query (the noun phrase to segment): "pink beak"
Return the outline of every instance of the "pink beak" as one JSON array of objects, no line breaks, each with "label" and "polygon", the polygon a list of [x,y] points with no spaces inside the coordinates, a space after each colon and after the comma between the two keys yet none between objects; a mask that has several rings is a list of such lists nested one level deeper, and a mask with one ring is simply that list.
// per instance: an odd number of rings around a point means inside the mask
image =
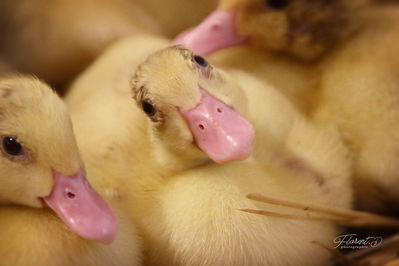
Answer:
[{"label": "pink beak", "polygon": [[200,103],[192,109],[188,110],[179,110],[187,122],[198,146],[213,160],[217,163],[224,163],[236,160],[242,160],[247,158],[252,152],[252,144],[255,137],[255,131],[253,127],[245,118],[228,106],[215,98],[202,88],[201,90],[202,97]]},{"label": "pink beak", "polygon": [[75,232],[82,237],[90,240],[94,240],[106,243],[112,242],[116,236],[118,224],[117,218],[113,211],[109,206],[91,186],[86,178],[83,170],[80,170],[75,176],[65,176],[53,171],[54,185],[52,193],[43,199],[49,207]]},{"label": "pink beak", "polygon": [[235,26],[235,10],[216,10],[207,17],[203,22],[193,29],[185,32],[176,37],[173,43],[183,45],[189,49],[201,55],[207,55],[215,51],[225,48],[245,43],[246,39],[245,37],[239,35]]}]

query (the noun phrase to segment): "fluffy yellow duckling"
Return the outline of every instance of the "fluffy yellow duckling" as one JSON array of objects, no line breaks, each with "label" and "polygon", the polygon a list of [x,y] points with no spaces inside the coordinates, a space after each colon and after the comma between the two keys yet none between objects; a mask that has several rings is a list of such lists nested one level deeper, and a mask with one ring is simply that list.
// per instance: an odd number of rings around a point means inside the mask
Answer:
[{"label": "fluffy yellow duckling", "polygon": [[302,0],[220,0],[218,9],[211,14],[197,27],[180,35],[175,41],[186,46],[200,54],[208,54],[224,48],[249,42],[253,45],[260,47],[269,51],[284,52],[306,60],[311,60],[317,58],[325,51],[356,30],[359,24],[356,18],[358,12],[367,0],[348,1],[344,0],[333,1],[315,0],[310,1]]},{"label": "fluffy yellow duckling", "polygon": [[[132,79],[134,97],[138,105],[148,117],[150,136],[154,149],[160,156],[175,151],[186,155],[192,142],[212,157],[212,147],[228,152],[228,145],[218,143],[219,136],[216,132],[221,129],[232,137],[236,137],[225,124],[229,121],[236,127],[240,127],[238,119],[232,112],[239,112],[248,118],[258,131],[253,154],[250,160],[222,165],[208,164],[165,177],[163,181],[149,191],[152,197],[130,207],[133,217],[139,221],[146,243],[147,257],[149,265],[324,265],[331,254],[312,240],[330,246],[338,230],[333,224],[282,220],[274,218],[260,218],[241,213],[238,209],[255,204],[244,198],[246,194],[254,191],[283,198],[310,201],[349,208],[351,200],[350,165],[346,151],[338,136],[319,130],[308,123],[292,105],[275,89],[243,72],[237,71],[229,73],[214,68],[203,58],[180,46],[176,46],[159,51],[152,55],[138,67]],[[145,206],[137,209],[136,205]]]},{"label": "fluffy yellow duckling", "polygon": [[1,112],[0,133],[1,137],[0,174],[0,253],[1,265],[138,265],[140,260],[139,242],[134,228],[119,218],[122,232],[117,233],[117,218],[109,206],[91,187],[85,176],[84,167],[76,144],[68,111],[57,95],[41,82],[34,78],[18,76],[9,76],[0,80],[0,106]]},{"label": "fluffy yellow duckling", "polygon": [[398,76],[399,58],[396,54],[396,44],[399,40],[399,7],[388,6],[370,10],[365,16],[369,22],[367,26],[338,50],[332,54],[323,64],[324,71],[321,81],[321,91],[318,104],[315,108],[315,117],[321,124],[335,123],[342,133],[343,138],[354,153],[356,198],[357,206],[362,209],[399,214],[399,154],[399,129],[397,125],[399,120],[399,81]]},{"label": "fluffy yellow duckling", "polygon": [[[34,1],[25,0],[21,1],[3,0],[0,4],[0,31],[2,38],[0,45],[0,52],[11,65],[20,71],[34,74],[53,84],[59,84],[70,80],[81,71],[112,42],[120,38],[146,32],[173,36],[186,27],[190,27],[199,22],[216,4],[216,0],[209,0],[201,1],[201,4],[193,0],[180,1],[174,0],[163,1],[113,0],[74,0],[70,1],[60,0],[55,0],[50,3],[42,0]],[[193,9],[193,12],[186,12]]]},{"label": "fluffy yellow duckling", "polygon": [[[152,37],[126,39],[112,46],[89,68],[73,84],[66,99],[71,109],[79,146],[83,147],[83,154],[88,170],[98,180],[91,180],[103,193],[123,201],[144,234],[149,264],[227,264],[245,262],[253,264],[293,261],[296,253],[286,259],[281,257],[276,249],[267,254],[267,242],[259,244],[271,234],[262,235],[268,222],[233,210],[254,205],[243,197],[248,192],[268,192],[259,188],[263,182],[274,182],[269,180],[259,180],[259,174],[268,175],[275,168],[281,180],[295,176],[291,183],[293,188],[308,188],[316,194],[306,193],[310,198],[317,194],[320,202],[346,207],[350,205],[349,167],[345,149],[337,137],[321,131],[308,124],[283,96],[263,83],[239,71],[228,74],[212,67],[202,58],[181,47],[170,48],[151,56],[146,63],[140,65],[133,77],[134,97],[138,105],[132,103],[132,92],[128,85],[134,68],[151,53],[168,45],[167,41]],[[240,136],[229,128],[225,120],[218,121],[212,108],[208,110],[215,120],[203,120],[201,124],[194,123],[202,111],[213,104],[235,121],[246,124],[240,117],[246,117],[264,137],[256,138],[252,158],[243,163],[229,163],[230,167],[214,165],[210,159],[219,160],[218,154],[213,154],[212,148],[220,144],[230,157],[222,154],[223,159],[243,159],[248,153],[237,155],[226,140],[229,135],[220,133],[233,133],[232,137]],[[209,220],[194,221],[191,215],[179,215],[174,205],[180,202],[185,211],[196,204],[204,206],[210,210],[209,198],[198,197],[191,206],[185,199],[184,189],[187,193],[204,188],[209,189],[204,193],[208,195],[220,190],[222,199],[212,212],[222,212],[225,206],[235,221],[211,215]],[[329,245],[336,231],[335,226],[327,225],[319,231],[318,225],[294,222],[304,230],[314,230],[323,232],[318,240]],[[306,251],[315,247],[315,259],[321,262],[327,260],[329,256],[318,245],[306,245]],[[176,221],[171,220],[170,228],[166,225],[170,215],[185,221],[181,226],[182,231],[175,231]],[[222,250],[211,243],[221,243],[225,235],[226,246],[222,256],[215,257],[214,250]],[[212,229],[220,233],[214,239],[202,237],[194,246],[192,236],[211,236]],[[165,249],[167,238],[173,234],[176,238],[176,243]],[[298,191],[289,195],[280,194],[278,185],[275,192],[280,196],[301,197]],[[202,207],[194,217],[206,217],[206,211]],[[201,139],[202,129],[210,131],[208,139]],[[174,199],[164,196],[169,190],[177,193]],[[181,250],[184,239],[188,240],[186,251]],[[258,232],[261,240],[255,241],[251,236]],[[301,239],[306,243],[313,236],[309,234]],[[235,252],[245,249],[247,244],[251,253]],[[258,99],[270,99],[268,106]],[[244,223],[252,233],[246,235]],[[175,180],[178,188],[168,185]],[[252,179],[245,185],[244,177]],[[259,108],[264,109],[264,114],[259,115]],[[263,158],[261,166],[258,162],[257,158]],[[288,228],[284,225],[275,232]],[[204,99],[203,104],[197,105],[200,99]],[[220,129],[211,128],[219,123]],[[276,116],[276,108],[282,116]],[[287,189],[281,182],[281,190]],[[252,166],[255,176],[250,175]],[[199,90],[198,83],[205,89]],[[226,225],[228,230],[219,229]],[[237,74],[241,79],[233,79]],[[220,114],[216,107],[216,115]]]},{"label": "fluffy yellow duckling", "polygon": [[[153,36],[142,36],[123,39],[110,46],[96,61],[73,82],[66,95],[65,100],[70,110],[75,130],[76,138],[88,171],[93,179],[90,180],[93,184],[102,194],[114,199],[120,199],[125,200],[125,194],[126,180],[131,176],[140,179],[146,176],[148,170],[157,170],[147,165],[152,161],[148,151],[150,141],[147,136],[146,119],[143,113],[132,101],[132,95],[129,85],[133,69],[150,54],[169,45],[169,40]],[[135,163],[135,159],[141,162],[142,158],[148,159],[148,164]],[[137,192],[143,191],[138,188]],[[149,180],[147,177],[142,180]]]},{"label": "fluffy yellow duckling", "polygon": [[[357,207],[367,210],[398,213],[398,185],[397,150],[396,121],[395,89],[398,85],[396,69],[397,65],[394,44],[397,40],[398,5],[378,4],[371,4],[366,1],[264,1],[265,7],[261,8],[261,1],[221,1],[221,9],[230,10],[224,21],[217,13],[211,16],[191,32],[183,35],[175,41],[206,53],[236,44],[241,44],[244,40],[241,35],[247,29],[249,38],[258,45],[274,51],[278,51],[305,59],[314,59],[324,55],[317,65],[309,65],[311,75],[299,75],[299,81],[305,81],[304,86],[293,85],[295,93],[288,91],[282,82],[286,80],[292,81],[301,72],[293,71],[289,63],[283,72],[269,74],[276,57],[272,55],[261,63],[258,51],[242,52],[232,51],[222,52],[223,56],[216,55],[219,64],[220,58],[236,68],[242,67],[272,82],[298,106],[310,114],[314,113],[317,120],[324,124],[336,124],[353,154],[356,169],[355,173],[356,181]],[[218,38],[229,42],[220,46],[213,46],[212,38]],[[277,70],[282,63],[277,57]],[[228,38],[221,38],[225,32]],[[309,85],[305,80],[313,80]],[[212,30],[212,25],[219,26]],[[333,44],[335,49],[329,49]],[[275,80],[280,81],[281,86]]]}]

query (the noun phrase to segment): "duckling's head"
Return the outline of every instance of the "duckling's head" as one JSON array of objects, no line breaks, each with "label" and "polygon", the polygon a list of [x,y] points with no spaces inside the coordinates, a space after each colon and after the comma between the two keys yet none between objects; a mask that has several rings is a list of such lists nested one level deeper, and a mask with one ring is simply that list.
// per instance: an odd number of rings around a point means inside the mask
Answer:
[{"label": "duckling's head", "polygon": [[0,151],[0,204],[16,204],[39,208],[44,207],[50,207],[74,231],[85,238],[107,242],[111,241],[116,235],[117,221],[113,212],[101,197],[92,189],[85,176],[83,163],[80,157],[68,112],[60,98],[47,86],[35,78],[18,76],[11,76],[0,79],[0,138],[1,144]]},{"label": "duckling's head", "polygon": [[208,63],[206,59],[181,46],[173,46],[160,51],[148,57],[148,59],[137,68],[132,80],[132,86],[135,99],[138,105],[148,117],[152,139],[158,147],[162,147],[163,153],[158,148],[155,152],[161,161],[170,164],[165,158],[173,157],[178,159],[179,164],[191,166],[205,162],[209,158],[218,163],[223,163],[235,160],[241,160],[247,158],[251,153],[254,136],[254,127],[240,114],[245,114],[247,110],[247,102],[245,94],[238,85],[227,74],[216,69]]},{"label": "duckling's head", "polygon": [[306,60],[311,60],[320,56],[323,52],[353,31],[355,27],[354,18],[355,11],[361,7],[366,0],[221,0],[219,8],[207,17],[202,23],[192,30],[184,33],[177,37],[175,43],[182,44],[198,53],[205,55],[224,48],[248,42],[271,51],[284,52]]}]

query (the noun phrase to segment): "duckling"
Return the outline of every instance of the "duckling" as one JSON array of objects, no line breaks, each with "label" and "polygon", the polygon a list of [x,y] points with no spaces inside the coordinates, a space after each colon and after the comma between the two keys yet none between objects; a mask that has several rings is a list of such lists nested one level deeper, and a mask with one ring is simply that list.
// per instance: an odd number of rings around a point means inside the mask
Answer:
[{"label": "duckling", "polygon": [[[159,230],[149,225],[163,219],[161,210],[162,200],[158,201],[158,195],[167,190],[169,181],[194,169],[216,169],[220,172],[233,162],[218,167],[212,162],[226,163],[232,160],[246,160],[249,170],[253,164],[257,170],[264,165],[280,168],[284,176],[295,175],[298,182],[306,182],[293,187],[317,187],[316,192],[341,191],[343,195],[327,201],[332,205],[336,204],[349,208],[351,195],[349,183],[350,162],[346,157],[346,150],[335,133],[319,130],[308,123],[285,98],[262,81],[255,79],[241,71],[226,72],[217,70],[203,58],[180,46],[168,48],[146,58],[150,54],[167,46],[169,41],[154,37],[144,36],[139,38],[129,38],[113,45],[73,83],[66,97],[66,101],[70,107],[79,145],[82,149],[88,172],[97,178],[92,184],[103,193],[122,202],[144,235],[146,249],[149,254],[159,249],[157,237],[152,241],[153,236],[149,230]],[[254,148],[250,148],[252,133],[244,135],[246,142],[229,126],[228,119],[246,126],[251,133],[250,126],[242,119],[248,120],[263,137],[255,138]],[[176,261],[170,262],[173,253],[159,255],[160,261],[154,261],[153,255],[149,255],[149,262],[165,264],[165,260],[174,264],[199,264],[209,254],[205,252],[201,257],[197,254],[196,263],[180,258]],[[238,142],[245,143],[243,153],[236,153],[227,140],[230,133]],[[250,253],[248,262],[263,262],[263,255]],[[226,120],[218,120],[219,111],[212,112],[212,105],[228,116]],[[220,147],[229,152],[221,155],[215,153],[214,147]],[[129,79],[132,84],[136,105],[132,103]],[[247,176],[244,165],[239,167],[242,177]],[[260,108],[268,116],[259,115]],[[201,130],[209,131],[208,138],[203,138],[207,134]],[[159,239],[159,244],[164,245],[164,239]],[[259,99],[268,99],[267,105]],[[245,201],[244,192],[240,201]],[[214,128],[215,123],[219,125],[219,129]],[[212,255],[212,262],[218,263]],[[164,230],[163,224],[157,227]],[[200,125],[196,119],[202,119]],[[208,175],[207,170],[201,175]],[[251,187],[246,192],[253,192]],[[160,235],[167,235],[167,230]],[[131,74],[137,66],[136,73]],[[235,76],[242,77],[236,81]],[[226,181],[224,186],[231,184]]]},{"label": "duckling", "polygon": [[[397,140],[395,123],[397,118],[395,89],[398,85],[396,69],[397,65],[393,43],[397,41],[397,27],[398,9],[397,5],[380,3],[376,4],[365,1],[332,1],[328,2],[310,1],[297,1],[266,1],[267,8],[263,10],[264,20],[258,20],[264,26],[252,28],[263,31],[263,43],[266,47],[275,45],[275,50],[304,59],[319,59],[308,67],[316,70],[313,74],[313,84],[306,89],[307,85],[295,93],[287,91],[285,87],[277,86],[299,107],[322,125],[335,124],[353,154],[355,169],[356,207],[363,210],[398,214],[398,193],[396,160]],[[243,57],[243,52],[225,51],[222,61],[227,59],[229,65],[233,60],[235,67],[249,69],[258,75],[271,80],[292,80],[291,68],[279,75],[271,75],[266,71],[273,60],[263,60],[266,67],[259,63],[259,56],[254,57],[258,52],[251,52],[252,56]],[[208,38],[212,23],[218,23],[216,19],[210,18],[186,36],[175,41],[192,47],[201,46],[201,40],[211,43]],[[220,30],[231,34],[231,28],[224,29],[225,25],[236,25],[238,30],[251,26],[250,21],[258,17],[254,14],[245,20],[245,14],[239,4],[233,4],[228,22],[220,22]],[[275,23],[275,28],[267,28],[267,21]],[[334,45],[334,50],[324,43],[323,39]],[[254,32],[250,40],[257,39]],[[305,74],[300,80],[306,81],[307,77]],[[253,13],[263,9],[253,8]],[[288,20],[288,27],[281,27]],[[294,29],[289,35],[286,29]],[[322,9],[319,4],[326,5]],[[306,37],[308,33],[314,37]],[[280,40],[292,40],[286,42]]]},{"label": "duckling", "polygon": [[[337,46],[341,40],[345,39],[358,28],[360,24],[356,19],[365,4],[360,4],[361,0],[357,1],[308,1],[296,0],[292,1],[254,0],[241,1],[221,0],[218,9],[195,28],[183,33],[174,40],[174,44],[182,44],[200,54],[212,54],[209,61],[225,68],[242,69],[262,79],[279,90],[304,113],[308,113],[311,106],[317,99],[313,95],[317,94],[320,74],[324,70],[317,65],[323,55],[331,48]],[[235,48],[225,49],[233,46]]]},{"label": "duckling", "polygon": [[1,112],[0,133],[1,137],[0,174],[0,226],[1,236],[0,247],[1,265],[70,265],[74,264],[95,265],[138,265],[140,258],[139,240],[133,227],[120,218],[122,232],[117,234],[118,219],[112,210],[87,181],[84,168],[75,139],[70,118],[66,107],[58,96],[46,85],[35,78],[16,75],[11,75],[0,79],[0,106]]},{"label": "duckling", "polygon": [[333,123],[338,127],[345,141],[353,153],[355,169],[356,205],[359,209],[399,215],[399,167],[398,162],[399,139],[398,126],[399,116],[398,97],[399,81],[398,76],[399,58],[396,54],[396,48],[395,43],[399,41],[398,27],[399,17],[399,8],[392,6],[371,9],[365,16],[370,23],[363,30],[328,57],[323,64],[324,71],[321,80],[319,100],[312,113],[315,120],[322,125]]},{"label": "duckling", "polygon": [[[149,36],[130,38],[113,45],[73,83],[66,97],[66,101],[70,107],[79,145],[83,147],[82,152],[88,169],[98,180],[91,180],[97,189],[123,203],[144,236],[147,262],[151,264],[227,264],[246,261],[250,264],[284,261],[276,252],[270,259],[265,259],[264,247],[268,242],[248,240],[250,235],[236,235],[240,232],[248,232],[238,225],[252,225],[253,232],[260,232],[268,222],[254,217],[234,213],[234,205],[228,206],[229,210],[237,219],[237,228],[226,243],[225,253],[229,251],[232,257],[223,256],[220,261],[206,249],[208,244],[203,237],[198,252],[190,244],[184,257],[178,256],[172,249],[178,249],[182,246],[180,242],[163,250],[166,239],[170,233],[181,239],[191,239],[191,232],[179,235],[181,231],[165,228],[164,211],[176,216],[174,207],[164,210],[163,205],[168,199],[159,199],[159,195],[169,190],[169,183],[181,178],[193,182],[182,188],[187,191],[200,190],[186,173],[195,179],[197,169],[203,171],[199,176],[220,180],[220,191],[224,191],[223,197],[227,198],[233,193],[231,202],[242,201],[246,208],[253,205],[245,200],[245,194],[257,189],[251,186],[240,195],[226,190],[240,191],[240,186],[230,181],[230,172],[240,174],[238,178],[251,176],[251,169],[278,168],[282,176],[297,177],[292,180],[293,188],[314,187],[319,199],[323,193],[343,193],[326,199],[326,203],[349,208],[351,195],[349,182],[350,162],[346,157],[346,150],[335,133],[318,129],[307,122],[285,98],[262,81],[240,71],[225,72],[218,70],[201,57],[182,47],[163,48],[169,45],[167,40]],[[242,239],[254,253],[235,252],[238,243],[237,239]],[[228,122],[229,119],[247,127],[247,133],[235,132]],[[230,134],[243,148],[241,153],[231,149],[232,143],[227,141]],[[251,184],[270,181],[257,179],[269,172],[254,170],[256,174]],[[331,237],[337,232],[335,226],[327,225],[327,234],[320,238]],[[211,236],[208,228],[199,224],[195,237],[204,231]],[[228,219],[215,219],[216,228],[223,228],[222,223],[229,223]],[[251,146],[252,129],[246,120],[259,132]],[[317,245],[309,245],[320,251],[320,261],[327,259],[329,255],[318,249]],[[183,195],[176,189],[175,199],[184,204]],[[132,97],[128,80],[132,80],[133,94],[136,104],[132,104]],[[228,153],[220,155],[216,153],[218,146]],[[228,161],[246,159],[244,165]],[[206,217],[202,209],[194,217]],[[192,216],[188,214],[186,223],[194,223]],[[211,239],[210,243],[220,243],[222,238]],[[164,49],[147,59],[148,55],[160,49]],[[185,232],[191,230],[191,225],[184,225]],[[227,118],[217,119],[219,114],[226,114]],[[218,191],[218,184],[208,183]],[[226,164],[217,167],[212,161]],[[198,196],[198,205],[205,199]],[[260,99],[268,99],[266,106]],[[223,169],[231,164],[237,167]],[[236,223],[232,223],[227,228],[233,228]],[[222,211],[219,204],[215,211]],[[257,224],[264,226],[257,231]],[[237,204],[237,209],[244,206]],[[216,112],[211,111],[216,106]],[[293,260],[294,254],[288,260]],[[193,255],[193,261],[188,260]]]},{"label": "duckling", "polygon": [[327,50],[354,32],[359,26],[357,14],[368,0],[345,1],[347,0],[332,1],[316,0],[311,1],[299,0],[219,0],[219,7],[195,28],[182,33],[175,39],[175,43],[184,45],[200,54],[206,55],[221,49],[237,45],[249,43],[253,45],[269,51],[286,53],[303,60],[308,61],[317,59]]},{"label": "duckling", "polygon": [[[149,135],[156,153],[165,156],[164,150],[186,152],[189,143],[194,143],[216,161],[211,153],[213,147],[220,151],[229,151],[228,146],[219,146],[218,135],[214,133],[218,127],[229,133],[232,129],[226,126],[226,120],[234,121],[239,128],[241,123],[231,110],[238,112],[248,119],[255,128],[257,133],[252,154],[247,160],[220,164],[208,163],[163,177],[163,181],[152,188],[146,201],[130,207],[132,215],[138,220],[144,236],[146,251],[146,263],[151,265],[324,265],[330,256],[323,247],[311,243],[316,240],[328,247],[339,230],[334,225],[327,223],[312,223],[248,216],[237,211],[245,206],[256,204],[245,199],[246,193],[255,191],[283,198],[304,199],[347,208],[351,206],[350,163],[346,149],[337,134],[313,126],[277,90],[252,76],[241,71],[225,72],[209,64],[206,60],[181,46],[174,46],[157,52],[137,67],[131,83],[136,103],[148,117]],[[138,205],[143,207],[137,210]]]},{"label": "duckling", "polygon": [[[2,37],[0,44],[0,52],[11,66],[22,72],[32,73],[55,85],[62,85],[70,80],[80,72],[111,43],[120,38],[146,32],[159,35],[167,35],[172,36],[185,27],[189,27],[200,21],[216,4],[216,0],[204,0],[199,5],[197,1],[179,1],[173,0],[163,1],[99,0],[68,1],[56,0],[50,3],[42,0],[32,2],[27,0],[17,2],[5,0],[0,2],[0,30]],[[186,12],[186,8],[196,12]]]}]

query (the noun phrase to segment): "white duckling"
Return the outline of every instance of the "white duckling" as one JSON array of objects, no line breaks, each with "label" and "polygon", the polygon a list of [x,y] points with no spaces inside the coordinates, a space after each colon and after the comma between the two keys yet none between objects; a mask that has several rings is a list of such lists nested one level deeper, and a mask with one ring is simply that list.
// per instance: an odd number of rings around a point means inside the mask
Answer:
[{"label": "white duckling", "polygon": [[[139,223],[143,231],[146,248],[147,263],[151,265],[324,265],[331,255],[324,248],[311,242],[316,241],[328,246],[332,245],[334,237],[339,231],[334,225],[327,223],[316,223],[293,220],[288,221],[275,218],[262,218],[241,213],[238,209],[256,205],[244,197],[247,193],[256,192],[294,200],[315,201],[325,204],[349,208],[351,204],[350,165],[346,150],[338,136],[314,127],[275,89],[243,72],[237,71],[227,73],[213,67],[203,58],[180,46],[176,46],[156,52],[137,68],[132,80],[133,92],[138,105],[148,117],[150,139],[154,153],[164,157],[172,153],[188,154],[188,149],[194,151],[193,143],[217,163],[220,158],[213,156],[213,150],[230,152],[229,143],[220,140],[223,133],[240,143],[235,130],[239,131],[242,123],[236,112],[241,113],[249,119],[257,131],[253,154],[249,160],[221,165],[209,163],[177,173],[163,176],[163,181],[151,188],[145,201],[131,206],[131,213]],[[244,152],[236,158],[244,159]]]},{"label": "white duckling", "polygon": [[119,218],[122,231],[117,234],[118,220],[111,208],[91,187],[85,176],[84,166],[79,154],[67,109],[57,95],[46,85],[34,78],[14,75],[0,79],[0,109],[1,113],[0,130],[1,139],[0,172],[0,253],[2,265],[138,265],[140,261],[140,249],[137,235],[131,224],[125,224],[123,216]]}]

